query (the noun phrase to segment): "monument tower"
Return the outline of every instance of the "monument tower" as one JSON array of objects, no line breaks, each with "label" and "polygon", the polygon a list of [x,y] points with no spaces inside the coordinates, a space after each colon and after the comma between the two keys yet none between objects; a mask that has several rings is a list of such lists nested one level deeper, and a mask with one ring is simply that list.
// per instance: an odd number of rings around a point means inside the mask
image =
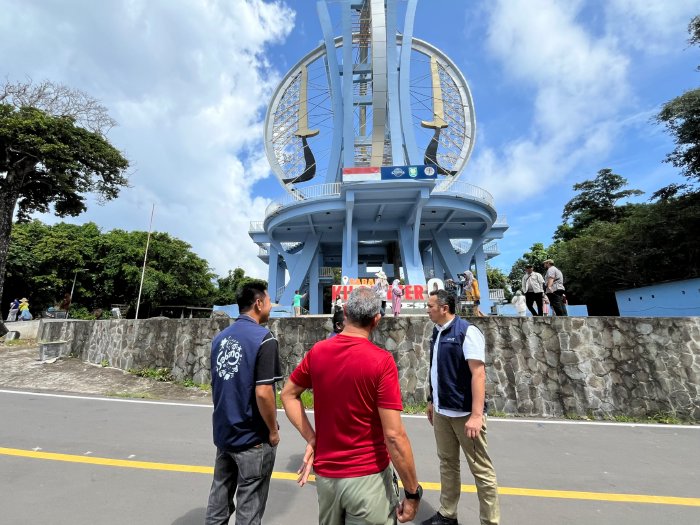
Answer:
[{"label": "monument tower", "polygon": [[499,253],[494,239],[501,238],[508,224],[498,217],[491,194],[463,180],[464,170],[473,148],[476,126],[472,97],[466,79],[452,61],[436,47],[412,35],[418,0],[318,0],[316,4],[324,42],[307,54],[286,74],[274,93],[265,120],[265,148],[272,169],[287,193],[267,207],[263,221],[251,222],[249,235],[260,247],[259,257],[269,264],[268,285],[273,301],[289,306],[296,289],[308,292],[310,313],[323,312],[323,289],[333,284],[334,268],[341,268],[341,275],[353,278],[374,277],[374,269],[381,268],[389,278],[403,278],[406,284],[425,284],[430,277],[449,279],[474,266],[482,291],[482,308],[489,311],[486,259]]}]

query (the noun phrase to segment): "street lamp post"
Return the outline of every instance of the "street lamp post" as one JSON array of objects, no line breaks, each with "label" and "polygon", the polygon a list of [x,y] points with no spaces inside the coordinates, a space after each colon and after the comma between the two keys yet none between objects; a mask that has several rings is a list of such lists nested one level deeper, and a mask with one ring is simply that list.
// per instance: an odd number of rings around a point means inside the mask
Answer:
[{"label": "street lamp post", "polygon": [[[87,271],[87,269],[83,268],[81,269],[76,269],[75,271],[74,278],[70,294],[70,299],[72,304],[74,291],[77,279],[77,274],[81,271]],[[66,318],[70,317],[69,316],[68,312],[66,312]]]}]

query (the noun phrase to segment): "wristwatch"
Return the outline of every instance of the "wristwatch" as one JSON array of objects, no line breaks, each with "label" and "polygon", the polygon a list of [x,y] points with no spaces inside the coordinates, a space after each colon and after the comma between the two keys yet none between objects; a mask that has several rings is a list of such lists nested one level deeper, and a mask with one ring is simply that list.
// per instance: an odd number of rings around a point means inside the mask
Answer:
[{"label": "wristwatch", "polygon": [[415,493],[412,493],[404,489],[404,491],[406,499],[413,500],[422,500],[423,490],[422,486],[418,483],[417,489]]}]

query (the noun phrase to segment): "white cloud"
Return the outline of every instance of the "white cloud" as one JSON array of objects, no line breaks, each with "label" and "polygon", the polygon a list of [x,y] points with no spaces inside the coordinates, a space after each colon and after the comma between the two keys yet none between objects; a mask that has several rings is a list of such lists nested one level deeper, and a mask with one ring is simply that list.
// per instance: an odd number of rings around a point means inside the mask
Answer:
[{"label": "white cloud", "polygon": [[264,55],[269,45],[282,42],[293,28],[295,14],[280,1],[244,0],[193,2],[126,0],[119,2],[53,2],[5,0],[1,28],[0,54],[10,78],[46,78],[85,90],[102,101],[121,124],[110,133],[110,140],[131,158],[134,169],[130,188],[123,191],[119,199],[102,207],[93,206],[78,221],[93,220],[105,228],[146,229],[152,201],[156,203],[155,228],[185,240],[221,274],[239,265],[256,276],[266,276],[266,266],[257,259],[257,248],[247,235],[249,220],[262,220],[267,200],[253,197],[251,189],[254,182],[269,175],[262,148],[262,122],[266,104],[278,79],[278,72],[272,70]]},{"label": "white cloud", "polygon": [[691,18],[699,13],[697,0],[609,0],[605,2],[606,28],[607,32],[611,37],[619,39],[622,45],[628,46],[642,52],[653,54],[660,54],[672,49],[678,49],[688,37],[687,28]]},{"label": "white cloud", "polygon": [[518,92],[518,100],[532,101],[530,121],[526,121],[519,137],[505,144],[496,144],[494,133],[488,133],[489,143],[479,145],[469,171],[470,178],[491,191],[500,203],[525,199],[572,177],[580,178],[582,171],[593,173],[616,147],[635,133],[659,133],[649,128],[648,119],[655,111],[655,102],[644,102],[630,81],[630,68],[643,68],[644,56],[656,60],[683,51],[688,21],[697,11],[696,2],[685,0],[670,2],[659,0],[610,0],[602,5],[594,2],[555,0],[500,0],[490,4],[486,19],[488,25],[486,47],[500,66],[504,83]]},{"label": "white cloud", "polygon": [[582,2],[536,2],[521,0],[495,2],[490,13],[487,47],[501,65],[512,85],[533,91],[533,116],[529,129],[524,129],[522,137],[507,144],[498,152],[491,147],[482,148],[470,169],[476,180],[502,199],[517,200],[539,193],[561,179],[584,160],[607,151],[615,134],[614,116],[629,102],[630,90],[627,80],[628,59],[608,39],[598,39],[577,20]]}]

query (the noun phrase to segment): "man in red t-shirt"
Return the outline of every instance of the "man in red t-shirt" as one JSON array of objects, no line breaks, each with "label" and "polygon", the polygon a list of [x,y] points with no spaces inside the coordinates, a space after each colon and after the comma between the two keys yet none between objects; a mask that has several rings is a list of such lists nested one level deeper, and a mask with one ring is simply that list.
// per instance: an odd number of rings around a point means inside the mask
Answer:
[{"label": "man in red t-shirt", "polygon": [[[354,288],[345,305],[345,329],[337,336],[315,344],[291,375],[281,395],[286,415],[308,443],[297,482],[303,487],[314,466],[319,504],[319,523],[326,525],[341,525],[347,522],[382,525],[410,521],[415,517],[423,490],[418,484],[412,450],[400,416],[402,405],[397,368],[392,355],[368,341],[370,334],[381,320],[380,301],[371,288]],[[312,427],[301,402],[301,393],[313,388],[316,430]],[[396,478],[390,463],[394,465],[404,486],[405,498],[399,505]]]}]

